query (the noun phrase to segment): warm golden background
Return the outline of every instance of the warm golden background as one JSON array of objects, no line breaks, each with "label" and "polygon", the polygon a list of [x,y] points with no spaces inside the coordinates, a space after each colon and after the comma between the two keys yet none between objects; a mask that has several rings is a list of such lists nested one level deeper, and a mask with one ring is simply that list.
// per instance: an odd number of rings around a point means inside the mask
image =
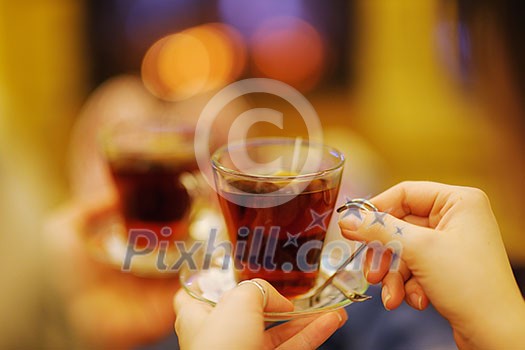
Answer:
[{"label": "warm golden background", "polygon": [[[289,7],[270,0],[268,6],[252,5],[253,18],[236,21],[236,1],[173,1],[171,8],[166,1],[18,1],[0,0],[0,269],[0,347],[22,348],[39,347],[51,348],[65,344],[61,308],[50,288],[41,225],[56,209],[83,191],[79,171],[70,170],[72,163],[84,163],[70,146],[74,124],[76,140],[85,132],[78,125],[81,119],[98,118],[106,112],[104,94],[120,99],[114,113],[126,113],[127,102],[132,110],[137,79],[120,77],[96,91],[103,81],[127,74],[142,77],[154,103],[166,108],[179,108],[194,119],[215,90],[237,79],[264,76],[285,81],[303,92],[316,108],[323,124],[327,142],[342,149],[348,155],[346,192],[369,196],[403,180],[430,180],[482,188],[491,198],[513,266],[525,266],[525,235],[522,228],[525,211],[525,140],[523,23],[524,7],[517,1],[462,1],[430,0],[370,1],[366,0],[321,2],[291,1]],[[301,132],[289,107],[262,95],[247,100],[247,106],[278,106],[284,110],[289,132]],[[95,90],[96,101],[84,106]],[[157,22],[153,16],[164,13]],[[225,22],[228,26],[210,23]]]}]

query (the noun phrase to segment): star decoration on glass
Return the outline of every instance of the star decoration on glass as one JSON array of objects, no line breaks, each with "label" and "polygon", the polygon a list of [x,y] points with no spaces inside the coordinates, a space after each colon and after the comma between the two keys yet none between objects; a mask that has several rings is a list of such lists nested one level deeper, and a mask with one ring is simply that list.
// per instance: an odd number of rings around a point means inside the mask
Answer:
[{"label": "star decoration on glass", "polygon": [[396,232],[393,234],[403,236],[403,232],[404,228],[402,227],[396,226]]},{"label": "star decoration on glass", "polygon": [[301,232],[298,233],[294,235],[288,232],[287,233],[287,240],[283,246],[283,248],[288,247],[286,246],[292,245],[296,247],[298,247],[298,239],[301,234]]},{"label": "star decoration on glass", "polygon": [[332,210],[329,210],[322,214],[318,214],[315,210],[311,209],[310,210],[312,220],[308,226],[305,230],[306,231],[318,226],[321,230],[326,231],[327,227],[325,220],[330,214]]},{"label": "star decoration on glass", "polygon": [[385,226],[384,219],[384,218],[387,214],[388,213],[374,211],[374,219],[370,225],[371,226],[377,223],[384,227]]}]

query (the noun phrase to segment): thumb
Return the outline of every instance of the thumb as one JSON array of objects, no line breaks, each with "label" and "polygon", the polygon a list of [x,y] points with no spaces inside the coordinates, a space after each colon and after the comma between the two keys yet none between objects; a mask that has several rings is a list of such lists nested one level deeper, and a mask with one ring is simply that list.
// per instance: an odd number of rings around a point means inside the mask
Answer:
[{"label": "thumb", "polygon": [[385,245],[392,247],[396,250],[396,247],[403,249],[404,258],[412,258],[417,251],[422,240],[432,236],[433,230],[425,227],[418,226],[397,218],[385,212],[373,211],[368,211],[352,209],[346,211],[344,215],[340,218],[339,223],[343,236],[352,240],[368,242],[378,241]]}]

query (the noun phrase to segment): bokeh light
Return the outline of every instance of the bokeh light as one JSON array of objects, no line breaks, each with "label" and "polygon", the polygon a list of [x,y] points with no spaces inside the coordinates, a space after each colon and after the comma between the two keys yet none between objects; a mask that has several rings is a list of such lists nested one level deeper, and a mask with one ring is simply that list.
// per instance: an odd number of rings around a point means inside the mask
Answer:
[{"label": "bokeh light", "polygon": [[152,45],[145,55],[142,66],[142,77],[145,85],[155,96],[167,100],[179,100],[191,97],[200,93],[213,90],[225,85],[237,78],[244,69],[246,58],[246,49],[241,36],[234,28],[223,24],[213,23],[190,28],[181,32],[169,35],[159,40]]},{"label": "bokeh light", "polygon": [[252,57],[256,74],[285,82],[302,91],[311,90],[321,78],[326,60],[326,50],[320,33],[310,24],[302,19],[290,17],[276,17],[263,22],[253,36],[251,41]]}]

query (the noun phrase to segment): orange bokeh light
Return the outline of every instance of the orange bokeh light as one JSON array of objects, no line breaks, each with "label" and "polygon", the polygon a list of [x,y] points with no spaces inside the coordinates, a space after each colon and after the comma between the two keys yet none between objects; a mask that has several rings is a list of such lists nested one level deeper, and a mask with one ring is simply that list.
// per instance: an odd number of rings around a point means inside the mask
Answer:
[{"label": "orange bokeh light", "polygon": [[314,27],[302,19],[291,17],[279,17],[268,20],[260,26],[251,39],[252,46],[252,57],[255,65],[256,73],[271,78],[280,80],[289,84],[302,91],[310,90],[318,83],[324,71],[324,65],[326,61],[326,52],[322,37]]},{"label": "orange bokeh light", "polygon": [[246,60],[246,50],[241,35],[228,25],[213,23],[187,29],[181,32],[169,35],[161,39],[152,45],[145,56],[142,65],[142,76],[145,86],[155,95],[166,100],[181,100],[208,91],[222,87],[237,78],[243,71]]}]

